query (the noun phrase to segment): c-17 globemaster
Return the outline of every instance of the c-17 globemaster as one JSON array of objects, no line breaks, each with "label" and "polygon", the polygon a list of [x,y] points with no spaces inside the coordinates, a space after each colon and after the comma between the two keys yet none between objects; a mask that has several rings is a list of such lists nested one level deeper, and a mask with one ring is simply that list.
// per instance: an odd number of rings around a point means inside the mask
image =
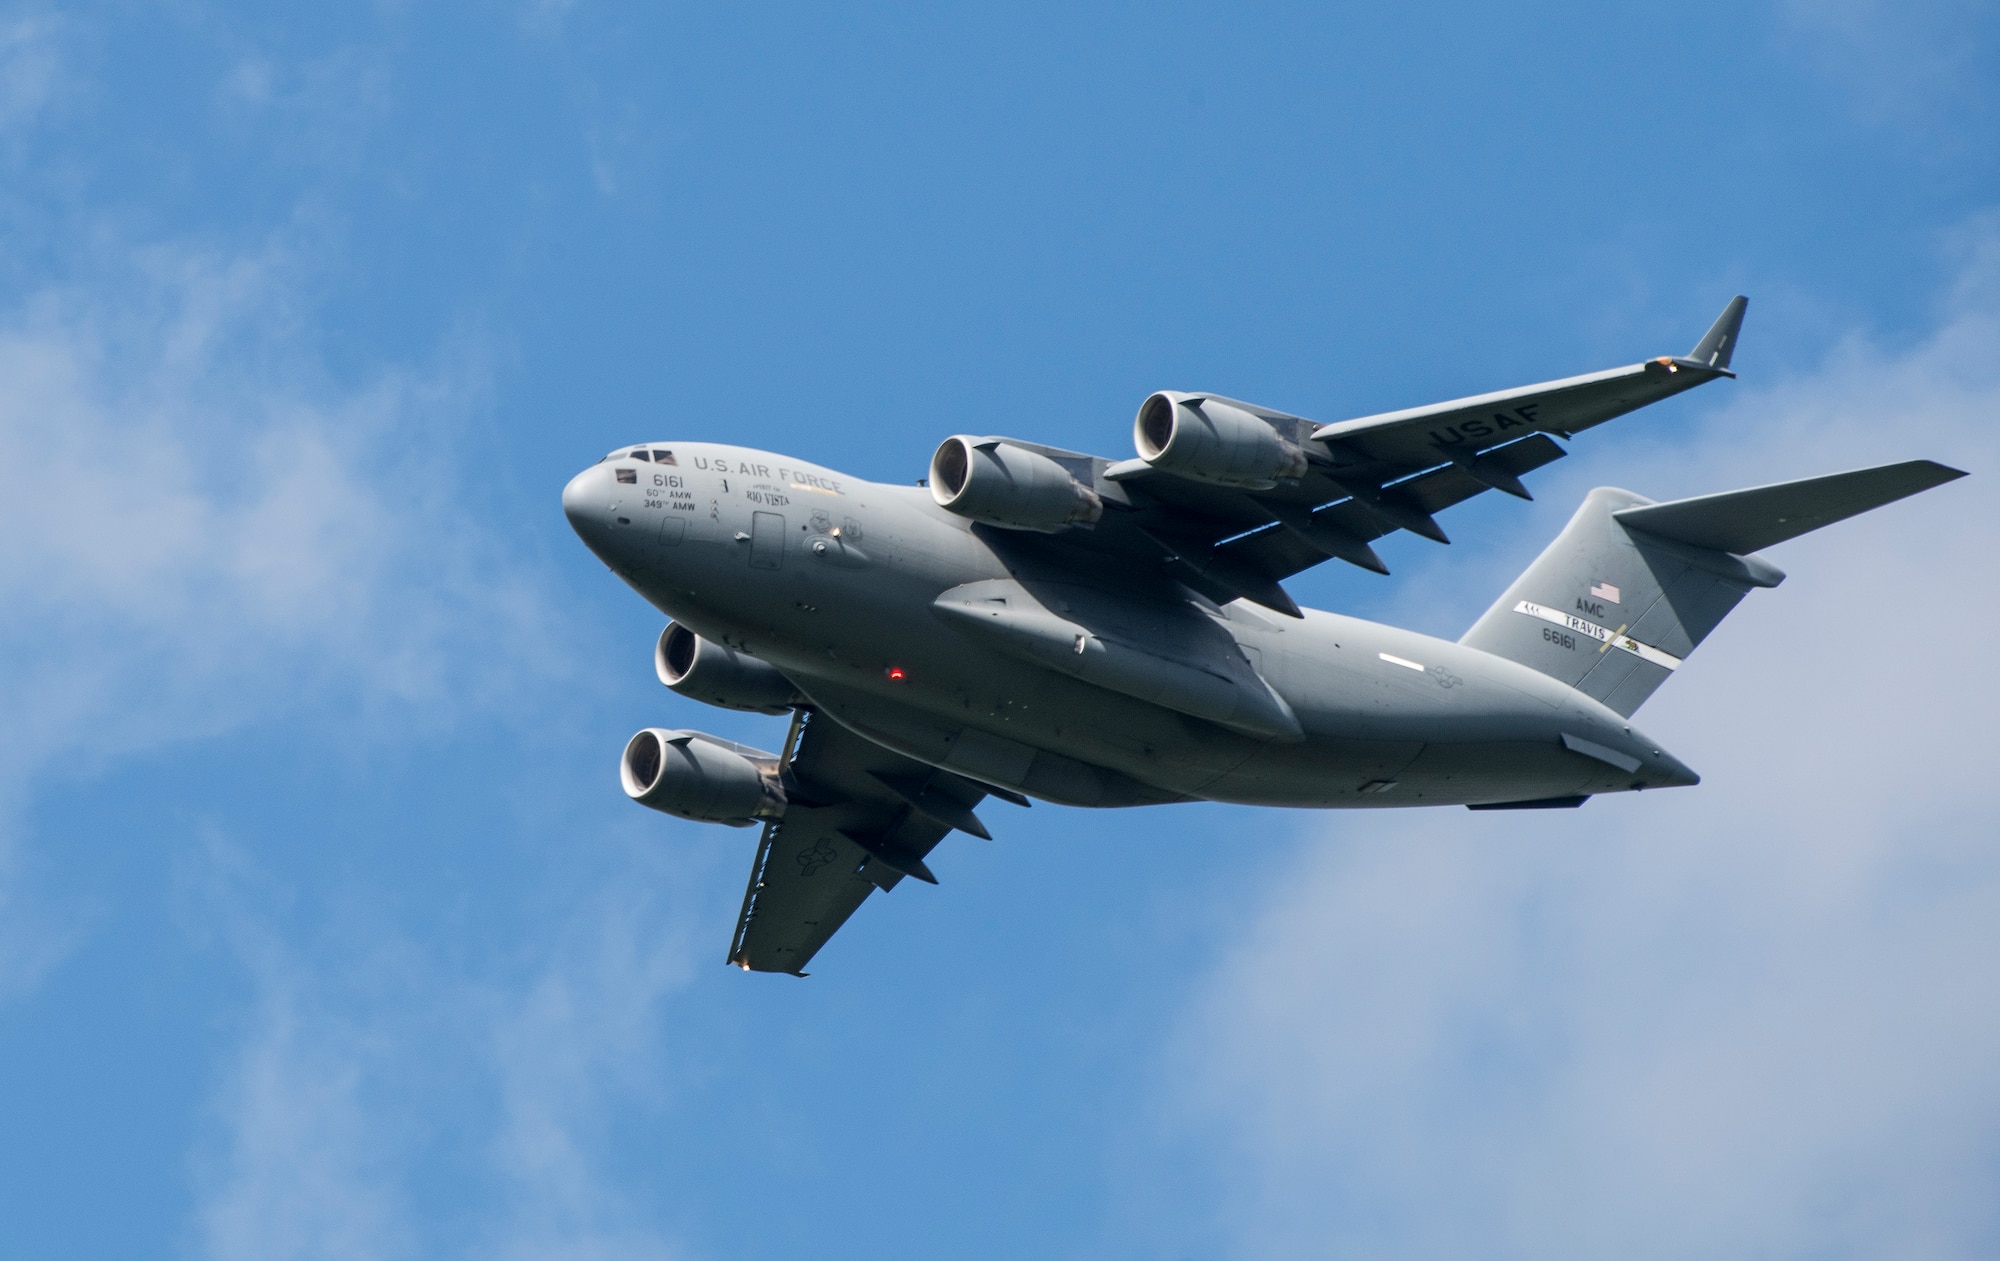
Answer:
[{"label": "c-17 globemaster", "polygon": [[1199,800],[1316,808],[1463,805],[1479,810],[1577,807],[1593,795],[1696,784],[1697,775],[1634,725],[1631,717],[1747,592],[1785,577],[1759,550],[1964,475],[1934,462],[1916,461],[1663,503],[1617,488],[1592,490],[1562,533],[1457,642],[1295,605],[1280,580],[1332,557],[1386,574],[1370,542],[1400,529],[1447,543],[1435,514],[1490,488],[1526,499],[1522,476],[1566,454],[1557,440],[1730,373],[1746,300],[1738,296],[1688,355],[1330,425],[1213,394],[1157,391],[1137,410],[1134,458],[1115,461],[1012,438],[959,435],[944,440],[922,485],[876,484],[785,456],[710,442],[662,441],[619,449],[568,482],[562,506],[585,545],[670,620],[655,649],[657,677],[677,693],[726,708],[794,716],[780,754],[689,730],[645,729],[626,743],[619,774],[629,797],[673,816],[763,829],[727,961],[749,970],[798,973],[871,891],[934,878],[926,859],[950,830],[990,836],[974,809],[985,796],[1106,808]]}]

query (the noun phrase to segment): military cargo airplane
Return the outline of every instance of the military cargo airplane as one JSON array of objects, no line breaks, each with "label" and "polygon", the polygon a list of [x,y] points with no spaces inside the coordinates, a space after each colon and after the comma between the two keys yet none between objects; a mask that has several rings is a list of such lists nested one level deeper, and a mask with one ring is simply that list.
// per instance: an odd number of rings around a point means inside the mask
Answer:
[{"label": "military cargo airplane", "polygon": [[794,716],[777,754],[692,730],[647,728],[625,744],[619,776],[630,799],[681,818],[763,829],[727,960],[745,969],[798,974],[871,892],[935,878],[926,860],[951,830],[991,838],[974,808],[986,797],[1098,807],[1205,801],[1316,808],[1464,805],[1476,810],[1574,808],[1597,794],[1696,784],[1696,774],[1632,724],[1632,715],[1749,591],[1784,579],[1761,549],[1964,475],[1937,463],[1916,461],[1660,503],[1622,489],[1596,488],[1548,548],[1456,643],[1293,603],[1281,580],[1330,558],[1386,574],[1372,541],[1402,529],[1445,544],[1437,513],[1489,489],[1529,499],[1522,477],[1566,454],[1559,441],[1730,372],[1747,299],[1736,297],[1688,355],[1327,425],[1216,394],[1163,390],[1144,399],[1134,421],[1135,458],[1113,460],[1007,437],[954,435],[937,448],[924,483],[881,485],[781,455],[710,442],[660,441],[618,449],[568,482],[561,501],[577,535],[610,569],[670,619],[655,648],[656,676],[676,693],[724,708]]}]

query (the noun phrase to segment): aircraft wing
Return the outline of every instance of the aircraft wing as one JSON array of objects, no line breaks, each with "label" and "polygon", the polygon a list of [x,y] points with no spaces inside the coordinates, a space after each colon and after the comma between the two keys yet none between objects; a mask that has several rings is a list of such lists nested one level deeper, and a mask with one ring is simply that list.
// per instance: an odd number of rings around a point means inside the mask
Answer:
[{"label": "aircraft wing", "polygon": [[1280,580],[1333,557],[1382,573],[1389,572],[1370,542],[1401,529],[1449,543],[1434,514],[1491,488],[1530,499],[1521,476],[1566,454],[1556,441],[1732,372],[1728,368],[1748,299],[1734,297],[1692,352],[1606,371],[1326,425],[1219,396],[1204,396],[1256,415],[1306,452],[1304,475],[1262,490],[1219,486],[1166,472],[1137,459],[1111,463],[1046,448],[1035,448],[1090,475],[1109,509],[1094,530],[1072,530],[1058,537],[1064,547],[1162,563],[1174,577],[1220,603],[1241,597],[1296,617],[1299,613]]},{"label": "aircraft wing", "polygon": [[1748,299],[1735,297],[1695,349],[1686,356],[1662,356],[1636,365],[1320,426],[1313,439],[1326,445],[1336,464],[1349,471],[1381,467],[1393,472],[1491,448],[1538,431],[1566,437],[1722,376],[1734,376],[1728,366]]},{"label": "aircraft wing", "polygon": [[783,775],[788,804],[783,817],[765,825],[727,961],[748,970],[803,974],[804,966],[873,891],[892,889],[907,875],[935,884],[924,858],[953,829],[989,835],[972,810],[988,790],[970,780],[898,755],[852,732],[818,711],[803,710],[786,751]]}]

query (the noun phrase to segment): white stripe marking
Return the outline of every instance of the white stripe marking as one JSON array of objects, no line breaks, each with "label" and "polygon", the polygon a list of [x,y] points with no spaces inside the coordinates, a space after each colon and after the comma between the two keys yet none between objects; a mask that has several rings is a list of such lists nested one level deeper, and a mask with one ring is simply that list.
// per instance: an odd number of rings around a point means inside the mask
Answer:
[{"label": "white stripe marking", "polygon": [[1423,672],[1427,668],[1420,664],[1382,651],[1378,656],[1384,661],[1416,671]]},{"label": "white stripe marking", "polygon": [[1564,747],[1612,766],[1629,774],[1638,770],[1642,764],[1639,760],[1622,752],[1565,732],[1559,737]]},{"label": "white stripe marking", "polygon": [[1676,670],[1682,663],[1682,659],[1581,618],[1524,600],[1518,603],[1514,611],[1543,620],[1612,647],[1616,647],[1641,659],[1669,670]]}]

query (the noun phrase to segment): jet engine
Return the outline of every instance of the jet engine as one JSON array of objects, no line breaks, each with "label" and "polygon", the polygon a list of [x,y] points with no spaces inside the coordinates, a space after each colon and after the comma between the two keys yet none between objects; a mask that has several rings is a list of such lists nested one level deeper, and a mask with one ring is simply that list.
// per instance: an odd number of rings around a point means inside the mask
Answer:
[{"label": "jet engine", "polygon": [[643,805],[690,820],[748,827],[759,820],[782,816],[786,802],[775,757],[700,732],[647,729],[636,734],[626,745],[620,764],[621,784],[629,797]]},{"label": "jet engine", "polygon": [[802,700],[796,688],[779,670],[764,661],[701,637],[681,624],[670,622],[657,641],[655,655],[656,675],[664,685],[680,694],[721,708],[775,714],[785,712]]},{"label": "jet engine", "polygon": [[929,485],[934,500],[948,511],[996,526],[1052,533],[1074,524],[1092,525],[1102,516],[1103,504],[1097,493],[1054,459],[1034,450],[999,439],[956,435],[942,443],[932,458]]},{"label": "jet engine", "polygon": [[1163,390],[1147,397],[1135,418],[1134,439],[1138,454],[1152,467],[1187,478],[1220,485],[1265,490],[1280,481],[1302,477],[1308,462],[1303,449],[1280,434],[1272,424],[1240,407],[1205,396]]}]

